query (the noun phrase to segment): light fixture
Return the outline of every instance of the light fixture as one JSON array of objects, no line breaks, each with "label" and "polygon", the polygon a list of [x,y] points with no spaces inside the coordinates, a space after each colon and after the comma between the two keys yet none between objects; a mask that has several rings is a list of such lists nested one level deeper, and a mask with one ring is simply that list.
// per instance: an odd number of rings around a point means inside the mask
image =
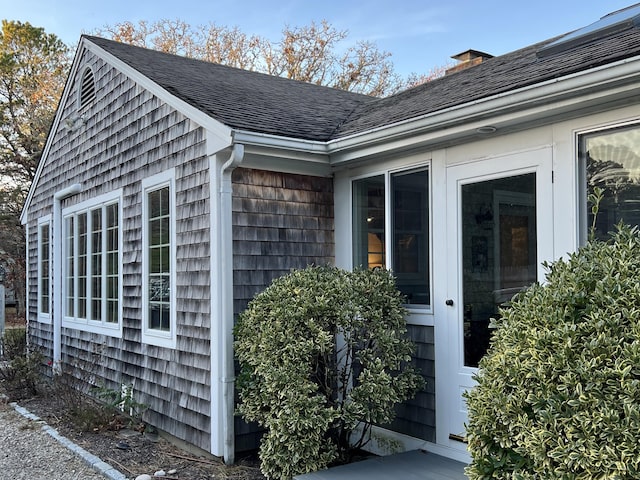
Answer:
[{"label": "light fixture", "polygon": [[497,128],[494,126],[489,125],[485,126],[477,127],[476,132],[482,134],[489,134],[493,133],[497,131]]},{"label": "light fixture", "polygon": [[82,127],[85,123],[85,116],[83,113],[82,115],[78,115],[70,117],[65,120],[64,125],[66,130],[72,132],[77,130]]}]

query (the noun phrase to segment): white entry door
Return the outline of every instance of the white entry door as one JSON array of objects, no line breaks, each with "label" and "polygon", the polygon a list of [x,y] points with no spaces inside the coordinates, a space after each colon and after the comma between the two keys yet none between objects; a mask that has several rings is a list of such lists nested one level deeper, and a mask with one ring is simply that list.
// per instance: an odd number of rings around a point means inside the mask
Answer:
[{"label": "white entry door", "polygon": [[445,410],[438,415],[440,420],[437,429],[438,443],[457,450],[466,450],[465,429],[467,414],[463,393],[472,388],[479,361],[486,352],[491,335],[490,320],[498,315],[498,307],[508,302],[513,295],[537,280],[544,280],[544,272],[540,262],[553,259],[552,176],[550,148],[447,167],[447,296],[442,307],[446,310],[444,330],[447,340],[439,373],[447,375],[438,383],[441,387],[439,407]]}]

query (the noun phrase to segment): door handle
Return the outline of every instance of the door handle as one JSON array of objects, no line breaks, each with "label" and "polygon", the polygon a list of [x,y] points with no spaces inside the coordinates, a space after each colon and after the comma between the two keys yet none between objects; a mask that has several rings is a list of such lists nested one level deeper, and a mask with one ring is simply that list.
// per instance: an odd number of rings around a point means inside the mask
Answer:
[{"label": "door handle", "polygon": [[454,301],[451,299],[447,299],[445,302],[446,305],[448,306],[452,306],[454,305]]}]

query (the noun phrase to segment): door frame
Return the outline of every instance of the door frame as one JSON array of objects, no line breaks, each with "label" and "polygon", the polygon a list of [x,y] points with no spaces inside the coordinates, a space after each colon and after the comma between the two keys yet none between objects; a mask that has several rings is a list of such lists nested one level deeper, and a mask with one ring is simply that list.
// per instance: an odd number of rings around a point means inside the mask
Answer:
[{"label": "door frame", "polygon": [[[464,377],[470,386],[474,384],[472,378],[477,369],[464,366],[462,338],[460,334],[464,311],[459,304],[462,300],[462,258],[460,205],[462,185],[528,173],[536,173],[537,275],[538,281],[544,281],[545,272],[541,262],[554,260],[553,237],[553,191],[552,150],[551,145],[539,148],[496,156],[476,161],[452,164],[445,168],[445,194],[439,198],[445,198],[445,220],[446,244],[441,252],[446,261],[441,264],[447,270],[435,277],[446,279],[446,292],[444,296],[434,298],[436,312],[442,312],[435,315],[436,401],[436,441],[439,447],[447,451],[450,457],[465,461],[470,459],[465,443],[450,438],[450,433],[455,433],[455,424],[459,424],[466,410],[461,394],[459,378]],[[445,305],[447,300],[453,300],[453,306]]]}]

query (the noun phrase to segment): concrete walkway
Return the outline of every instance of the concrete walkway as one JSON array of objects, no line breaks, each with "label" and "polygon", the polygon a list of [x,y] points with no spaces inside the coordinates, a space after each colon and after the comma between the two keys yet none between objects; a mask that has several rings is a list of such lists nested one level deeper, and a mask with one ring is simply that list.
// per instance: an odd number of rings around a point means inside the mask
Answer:
[{"label": "concrete walkway", "polygon": [[296,476],[293,480],[395,480],[399,479],[406,480],[466,480],[464,469],[466,464],[430,453],[419,450],[415,450],[399,454],[374,458],[317,472]]}]

